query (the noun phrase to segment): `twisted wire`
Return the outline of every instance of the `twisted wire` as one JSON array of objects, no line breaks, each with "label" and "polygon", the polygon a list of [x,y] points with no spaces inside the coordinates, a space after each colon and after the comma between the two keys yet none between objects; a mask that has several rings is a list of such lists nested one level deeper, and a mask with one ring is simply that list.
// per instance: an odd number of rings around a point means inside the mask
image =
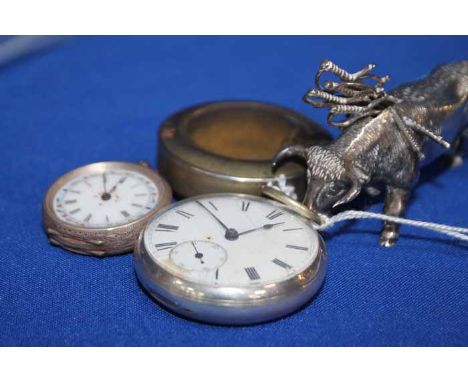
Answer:
[{"label": "twisted wire", "polygon": [[[355,73],[348,72],[329,60],[324,60],[314,78],[317,89],[309,89],[302,100],[317,108],[325,108],[329,109],[327,121],[330,125],[340,128],[347,128],[359,120],[368,117],[376,117],[384,110],[391,106],[401,103],[401,100],[385,92],[384,85],[391,79],[388,75],[380,77],[370,72],[376,67],[371,63]],[[423,134],[447,149],[450,145],[443,137],[431,131],[410,118],[398,115],[395,119],[398,126],[407,140],[410,146],[420,158],[424,157],[420,144],[416,141],[412,132]],[[327,80],[322,83],[321,79],[326,72],[337,77],[341,82]]]},{"label": "twisted wire", "polygon": [[450,143],[444,140],[442,136],[434,133],[428,129],[408,117],[404,116],[402,118],[405,124],[410,127],[419,132],[425,135],[446,149],[450,149]]},{"label": "twisted wire", "polygon": [[370,64],[365,67],[359,71],[355,73],[350,73],[340,67],[331,61],[329,60],[324,60],[321,64],[318,72],[316,76],[316,84],[319,89],[323,89],[322,88],[320,81],[322,74],[329,72],[335,75],[343,81],[352,82],[356,82],[361,78],[367,75],[368,72],[375,68],[375,64]]},{"label": "twisted wire", "polygon": [[[341,104],[347,104],[357,102],[360,100],[356,97],[345,98],[335,95],[328,92],[316,89],[310,89],[306,95],[304,96],[304,100],[308,103],[318,108],[327,107],[330,103]],[[323,99],[323,101],[316,101],[315,98]]]},{"label": "twisted wire", "polygon": [[346,97],[355,97],[359,96],[361,97],[368,96],[370,99],[375,93],[373,89],[369,89],[367,85],[359,86],[362,84],[349,82],[339,83],[331,81],[325,81],[323,85],[326,91],[329,92],[339,93]]},{"label": "twisted wire", "polygon": [[402,119],[398,113],[394,110],[392,110],[392,115],[394,120],[397,124],[397,125],[400,129],[407,140],[411,147],[416,153],[421,161],[425,156],[422,150],[421,145],[417,143],[414,136],[414,132],[411,131],[411,128],[404,124],[403,120]]},{"label": "twisted wire", "polygon": [[[315,78],[317,89],[310,89],[302,99],[306,102],[317,108],[329,108],[328,122],[333,126],[342,128],[350,125],[360,119],[369,116],[374,116],[378,114],[388,106],[394,104],[397,100],[385,93],[383,86],[389,80],[389,76],[379,77],[369,72],[376,67],[371,63],[355,73],[351,73],[341,68],[330,60],[325,60],[321,64]],[[330,81],[324,81],[322,85],[321,78],[326,72],[336,76],[342,82]],[[344,119],[338,121],[336,118],[340,115],[345,115]]]}]

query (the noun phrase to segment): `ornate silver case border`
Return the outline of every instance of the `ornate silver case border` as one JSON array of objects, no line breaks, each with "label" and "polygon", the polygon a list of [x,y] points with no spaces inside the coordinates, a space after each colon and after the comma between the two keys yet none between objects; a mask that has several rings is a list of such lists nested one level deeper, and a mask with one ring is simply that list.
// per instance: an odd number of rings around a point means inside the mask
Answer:
[{"label": "ornate silver case border", "polygon": [[[311,300],[321,287],[325,278],[327,263],[326,247],[322,238],[318,232],[318,253],[313,262],[301,273],[280,282],[263,285],[220,287],[203,285],[183,279],[167,271],[153,260],[145,247],[144,240],[145,227],[140,233],[134,252],[134,263],[137,276],[142,285],[156,301],[174,312],[198,321],[224,325],[240,325],[253,324],[273,320],[289,314],[297,310]],[[208,194],[212,196],[229,195],[254,200],[260,199],[260,197],[249,195],[229,194]],[[294,212],[285,206],[268,199],[279,208]],[[207,196],[207,194],[183,200],[195,200]],[[175,206],[171,205],[158,212],[158,215]]]},{"label": "ornate silver case border", "polygon": [[[77,168],[65,174],[54,182],[47,192],[43,204],[43,225],[51,243],[76,253],[101,257],[125,253],[131,251],[140,232],[151,218],[162,208],[170,204],[172,197],[172,191],[169,185],[157,172],[153,170],[143,161],[138,164],[113,161],[115,162],[97,162]],[[154,209],[147,214],[136,220],[127,224],[109,228],[89,228],[76,226],[60,220],[53,210],[53,199],[60,188],[70,180],[76,177],[95,172],[113,170],[115,169],[133,171],[138,172],[146,176],[155,183],[159,193],[157,203]]]}]

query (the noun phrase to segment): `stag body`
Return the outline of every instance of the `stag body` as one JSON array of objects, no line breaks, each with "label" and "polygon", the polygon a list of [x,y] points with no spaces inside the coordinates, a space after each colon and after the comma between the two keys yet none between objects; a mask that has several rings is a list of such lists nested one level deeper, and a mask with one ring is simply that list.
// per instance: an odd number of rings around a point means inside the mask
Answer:
[{"label": "stag body", "polygon": [[[468,61],[444,65],[436,68],[427,78],[401,86],[386,95],[382,86],[389,77],[378,77],[368,74],[373,67],[369,66],[354,74],[348,73],[327,60],[322,65],[316,80],[318,89],[311,89],[305,97],[306,101],[317,107],[330,108],[329,123],[342,128],[343,132],[337,140],[327,146],[314,146],[307,148],[296,146],[286,147],[273,158],[275,164],[290,156],[299,156],[304,158],[307,164],[308,184],[304,204],[311,209],[326,213],[334,207],[349,202],[358,196],[362,189],[384,186],[386,193],[384,205],[384,213],[398,217],[404,213],[412,188],[417,180],[421,165],[429,163],[443,153],[442,147],[456,149],[468,131]],[[384,223],[380,241],[382,246],[391,246],[397,241],[399,227],[394,223]],[[320,75],[328,70],[339,76],[343,83],[327,82],[323,88],[320,82]],[[378,83],[372,87],[364,84],[363,80],[371,78]],[[347,116],[345,120],[336,123],[335,118],[339,114]],[[320,102],[316,98],[326,100]]]}]

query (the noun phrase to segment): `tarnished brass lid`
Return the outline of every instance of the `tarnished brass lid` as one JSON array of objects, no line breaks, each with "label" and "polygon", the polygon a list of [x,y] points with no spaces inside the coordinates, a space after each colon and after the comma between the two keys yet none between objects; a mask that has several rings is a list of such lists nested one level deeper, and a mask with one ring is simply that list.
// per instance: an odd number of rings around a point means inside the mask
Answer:
[{"label": "tarnished brass lid", "polygon": [[282,147],[288,144],[299,143],[306,145],[325,143],[331,139],[328,133],[320,126],[294,111],[270,104],[246,101],[232,101],[203,104],[183,110],[169,117],[161,126],[159,132],[159,168],[162,175],[168,180],[176,194],[185,197],[214,192],[231,192],[261,195],[261,188],[279,174],[284,174],[288,182],[296,187],[296,193],[301,196],[305,188],[305,171],[303,166],[293,162],[280,167],[276,173],[272,172],[271,158]]}]

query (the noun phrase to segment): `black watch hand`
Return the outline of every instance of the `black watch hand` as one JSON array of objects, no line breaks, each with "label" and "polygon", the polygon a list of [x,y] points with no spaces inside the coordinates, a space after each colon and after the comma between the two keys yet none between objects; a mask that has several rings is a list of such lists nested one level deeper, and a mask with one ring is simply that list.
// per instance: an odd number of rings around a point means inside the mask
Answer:
[{"label": "black watch hand", "polygon": [[110,189],[108,193],[110,194],[115,191],[115,190],[118,185],[119,184],[123,183],[127,177],[128,176],[125,176],[123,177]]},{"label": "black watch hand", "polygon": [[103,184],[104,192],[105,193],[107,193],[107,177],[105,171],[102,175]]},{"label": "black watch hand", "polygon": [[203,254],[198,251],[196,247],[194,242],[192,241],[191,243],[195,251],[195,258],[200,259],[201,264],[204,264],[204,261],[202,260],[203,256]]},{"label": "black watch hand", "polygon": [[230,229],[213,213],[206,207],[200,202],[198,201],[195,202],[197,203],[209,213],[227,232]]},{"label": "black watch hand", "polygon": [[283,222],[278,222],[280,223],[266,224],[260,227],[252,229],[242,232],[241,232],[237,235],[240,235],[238,236],[250,233],[256,231],[264,229],[268,230],[269,229],[277,225],[280,225],[285,223]]}]

